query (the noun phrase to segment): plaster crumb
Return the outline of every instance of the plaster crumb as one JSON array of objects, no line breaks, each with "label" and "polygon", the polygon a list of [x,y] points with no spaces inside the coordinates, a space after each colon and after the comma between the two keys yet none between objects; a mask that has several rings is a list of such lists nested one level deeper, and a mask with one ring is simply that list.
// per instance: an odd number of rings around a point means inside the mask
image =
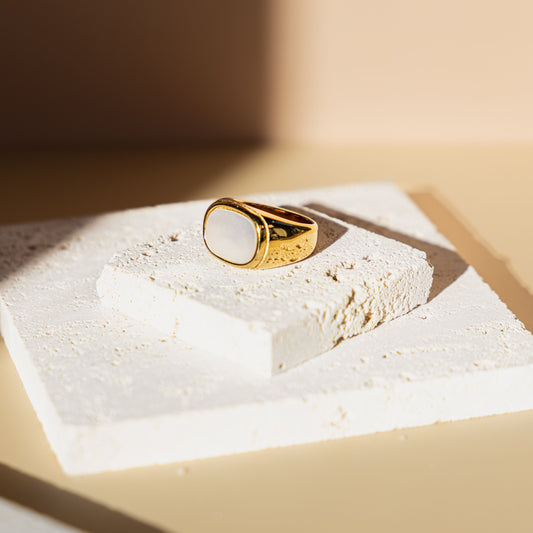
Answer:
[{"label": "plaster crumb", "polygon": [[179,466],[176,471],[176,474],[181,477],[186,475],[190,472],[189,471],[188,467],[183,466]]}]

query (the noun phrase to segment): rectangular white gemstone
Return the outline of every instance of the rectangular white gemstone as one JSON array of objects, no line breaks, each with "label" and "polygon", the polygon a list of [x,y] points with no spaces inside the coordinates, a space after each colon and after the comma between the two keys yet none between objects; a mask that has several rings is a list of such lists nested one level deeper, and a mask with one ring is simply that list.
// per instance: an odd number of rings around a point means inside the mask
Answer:
[{"label": "rectangular white gemstone", "polygon": [[102,306],[96,292],[96,281],[111,256],[118,251],[186,228],[201,219],[209,201],[168,205],[88,218],[0,228],[0,314],[2,334],[47,436],[65,472],[77,474],[213,456],[399,428],[533,408],[533,338],[471,267],[466,267],[447,242],[408,197],[391,184],[372,184],[270,195],[253,199],[272,204],[295,204],[318,197],[322,205],[347,214],[347,221],[366,220],[368,228],[425,248],[435,269],[434,282],[428,303],[369,332],[344,341],[334,349],[273,378],[265,378],[230,361],[180,341]]},{"label": "rectangular white gemstone", "polygon": [[[305,207],[316,204],[321,196],[302,195],[295,208],[315,218],[319,225],[319,240],[315,254],[301,262],[269,270],[241,269],[221,262],[209,254],[201,238],[201,217],[192,225],[183,227],[171,237],[163,236],[154,242],[138,244],[115,255],[105,268],[97,283],[98,292],[106,306],[151,325],[166,335],[174,335],[192,345],[235,361],[267,376],[290,368],[329,350],[342,341],[404,314],[427,300],[432,281],[433,270],[424,251]],[[218,209],[212,213],[231,214],[245,221],[244,216]]]},{"label": "rectangular white gemstone", "polygon": [[250,262],[253,258],[256,252],[258,243],[258,235],[254,224],[249,218],[240,213],[234,211],[221,208],[216,208],[208,215],[205,225],[205,241],[211,252],[220,258],[230,262],[242,265]]}]

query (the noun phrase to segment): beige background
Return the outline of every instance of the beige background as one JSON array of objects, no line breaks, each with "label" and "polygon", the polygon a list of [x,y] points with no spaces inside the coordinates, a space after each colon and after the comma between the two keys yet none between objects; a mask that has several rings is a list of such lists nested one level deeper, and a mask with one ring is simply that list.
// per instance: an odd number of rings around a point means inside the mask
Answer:
[{"label": "beige background", "polygon": [[[533,411],[253,453],[89,476],[69,478],[63,475],[46,441],[5,348],[0,348],[0,495],[95,533],[103,531],[146,532],[201,532],[342,531],[470,532],[531,531],[531,495],[533,491]],[[533,158],[531,145],[429,146],[400,145],[304,148],[102,151],[24,151],[5,153],[0,159],[0,171],[5,179],[0,214],[1,223],[99,212],[103,210],[204,197],[389,178],[397,180],[529,328],[533,330],[533,257],[529,235],[533,234],[532,195]]]},{"label": "beige background", "polygon": [[130,142],[139,143],[262,140],[291,142],[414,141],[533,141],[533,31],[533,3],[529,0],[455,0],[441,1],[411,0],[199,0],[192,2],[165,0],[78,0],[43,0],[36,2],[5,0],[0,4],[0,142],[40,144]]}]

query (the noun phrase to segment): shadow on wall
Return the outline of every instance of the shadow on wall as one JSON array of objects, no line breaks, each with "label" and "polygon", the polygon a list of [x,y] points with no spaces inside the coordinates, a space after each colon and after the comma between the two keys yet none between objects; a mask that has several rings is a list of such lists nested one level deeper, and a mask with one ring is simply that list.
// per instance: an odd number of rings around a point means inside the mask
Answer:
[{"label": "shadow on wall", "polygon": [[222,139],[257,140],[264,132],[267,65],[267,0],[199,0],[195,2],[174,2],[166,0],[110,0],[106,2],[46,0],[39,2],[3,2],[0,23],[1,49],[0,64],[3,74],[0,104],[0,143],[15,144],[143,143],[194,142]]}]

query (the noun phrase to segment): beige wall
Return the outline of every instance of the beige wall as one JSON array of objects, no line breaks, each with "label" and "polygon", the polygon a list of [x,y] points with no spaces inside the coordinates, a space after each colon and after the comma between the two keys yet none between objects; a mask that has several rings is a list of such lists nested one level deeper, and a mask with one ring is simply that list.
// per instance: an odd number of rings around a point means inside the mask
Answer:
[{"label": "beige wall", "polygon": [[436,0],[203,0],[184,2],[169,0],[79,0],[44,0],[37,2],[6,0],[0,7],[0,65],[3,79],[0,88],[0,141],[9,143],[230,141],[264,139],[293,142],[318,141],[533,141],[533,3],[529,0]]},{"label": "beige wall", "polygon": [[270,31],[275,48],[271,80],[271,130],[275,136],[285,139],[337,141],[366,140],[533,140],[533,3],[529,0],[354,0],[277,0],[276,15]]}]

